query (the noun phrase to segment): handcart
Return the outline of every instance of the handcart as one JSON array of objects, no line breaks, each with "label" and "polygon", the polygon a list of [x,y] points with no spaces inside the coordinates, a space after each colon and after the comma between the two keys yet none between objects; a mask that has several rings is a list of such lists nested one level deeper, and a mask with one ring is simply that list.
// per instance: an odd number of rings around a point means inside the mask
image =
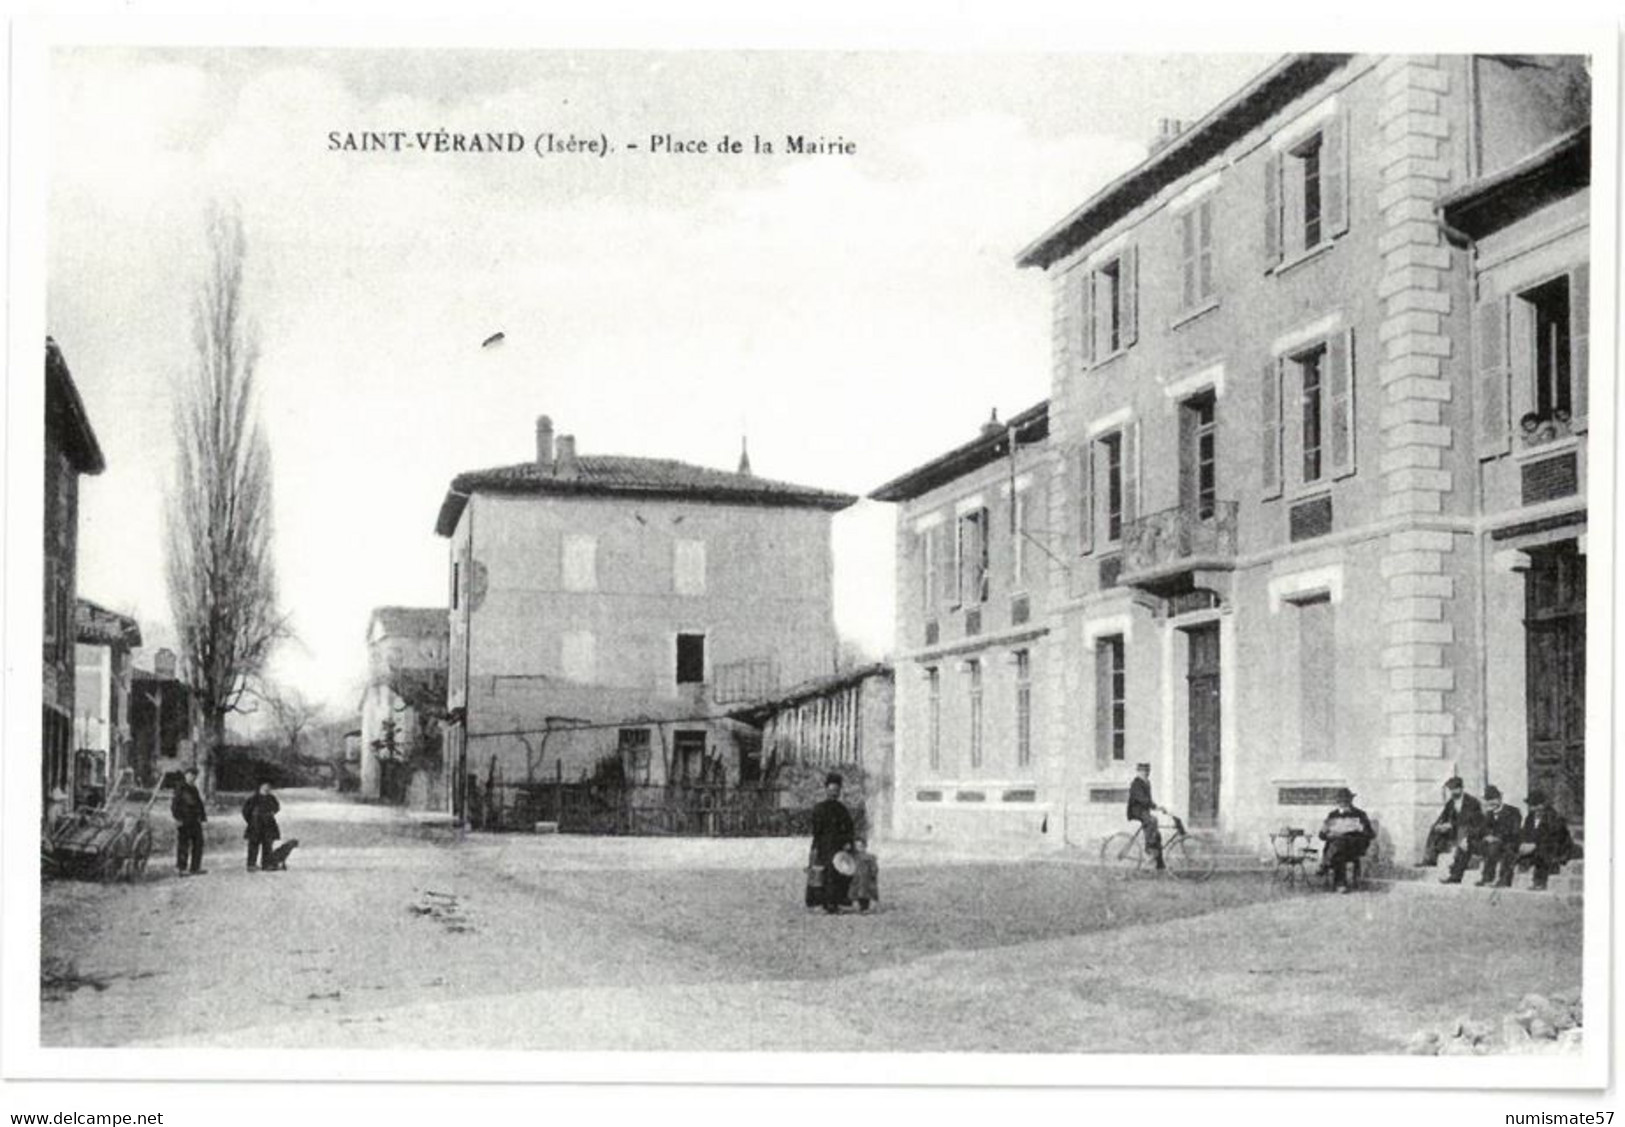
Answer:
[{"label": "handcart", "polygon": [[154,787],[143,805],[134,813],[127,806],[133,787],[133,771],[123,770],[101,807],[77,810],[48,829],[42,842],[42,868],[51,875],[84,879],[135,879],[145,871],[154,844],[150,813],[162,791]]}]

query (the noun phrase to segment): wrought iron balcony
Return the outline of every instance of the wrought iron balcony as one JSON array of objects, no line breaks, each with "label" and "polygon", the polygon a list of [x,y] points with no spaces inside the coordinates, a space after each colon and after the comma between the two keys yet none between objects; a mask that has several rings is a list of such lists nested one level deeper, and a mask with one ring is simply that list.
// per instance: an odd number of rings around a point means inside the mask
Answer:
[{"label": "wrought iron balcony", "polygon": [[1128,523],[1124,530],[1121,583],[1161,594],[1174,594],[1200,587],[1212,588],[1215,580],[1213,573],[1232,571],[1237,552],[1237,502],[1218,501],[1208,516],[1200,516],[1195,506],[1180,506],[1145,515]]}]

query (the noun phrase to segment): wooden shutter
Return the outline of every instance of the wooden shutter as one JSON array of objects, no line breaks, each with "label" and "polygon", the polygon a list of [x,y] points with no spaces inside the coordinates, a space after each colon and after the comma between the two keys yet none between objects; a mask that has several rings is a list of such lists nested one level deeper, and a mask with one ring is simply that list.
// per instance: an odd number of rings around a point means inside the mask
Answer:
[{"label": "wooden shutter", "polygon": [[1079,288],[1081,292],[1081,311],[1082,321],[1080,339],[1082,364],[1085,368],[1093,366],[1096,360],[1096,328],[1094,275],[1092,271],[1085,271],[1080,269],[1074,272],[1080,275]]},{"label": "wooden shutter", "polygon": [[939,576],[937,597],[938,611],[945,605],[958,605],[957,570],[957,562],[954,542],[950,540],[950,525],[940,524],[932,531],[940,537],[936,554]]},{"label": "wooden shutter", "polygon": [[1198,224],[1199,206],[1185,212],[1179,219],[1181,247],[1181,276],[1182,284],[1180,306],[1181,312],[1195,309],[1199,299]]},{"label": "wooden shutter", "polygon": [[1089,554],[1093,549],[1094,521],[1094,442],[1086,441],[1079,453],[1077,461],[1079,506],[1078,510],[1079,526],[1079,549],[1081,554]]},{"label": "wooden shutter", "polygon": [[1177,404],[1178,418],[1178,499],[1181,510],[1192,514],[1196,509],[1198,492],[1196,436],[1196,414],[1188,401]]},{"label": "wooden shutter", "polygon": [[1322,132],[1321,155],[1321,189],[1323,232],[1327,238],[1347,231],[1349,225],[1347,115],[1343,110],[1328,121]]},{"label": "wooden shutter", "polygon": [[1213,261],[1213,234],[1212,230],[1214,197],[1210,197],[1199,204],[1197,211],[1197,253],[1196,288],[1198,301],[1205,303],[1214,294]]},{"label": "wooden shutter", "polygon": [[1122,519],[1125,539],[1128,524],[1140,516],[1139,492],[1141,476],[1140,461],[1139,420],[1133,420],[1125,425],[1121,432],[1122,495]]},{"label": "wooden shutter", "polygon": [[1506,453],[1510,448],[1509,389],[1509,298],[1497,297],[1479,304],[1474,311],[1478,399],[1476,439],[1479,459],[1486,459]]},{"label": "wooden shutter", "polygon": [[1273,357],[1264,364],[1261,391],[1262,418],[1260,431],[1262,440],[1261,459],[1262,498],[1266,500],[1280,497],[1282,493],[1283,432],[1281,387],[1283,375],[1283,361]]},{"label": "wooden shutter", "polygon": [[1264,170],[1265,236],[1266,268],[1272,268],[1283,260],[1283,159],[1280,153],[1271,153],[1267,158]]},{"label": "wooden shutter", "polygon": [[1077,345],[1078,294],[1075,273],[1067,272],[1055,276],[1053,294],[1054,302],[1052,327],[1053,379],[1057,381],[1063,380],[1073,372],[1076,363]]},{"label": "wooden shutter", "polygon": [[1112,751],[1113,655],[1109,638],[1098,638],[1094,646],[1095,668],[1095,745],[1097,765],[1104,767],[1110,762]]},{"label": "wooden shutter", "polygon": [[990,542],[991,538],[990,519],[990,510],[984,507],[978,510],[975,522],[977,545],[975,560],[975,568],[976,584],[974,594],[976,603],[986,602],[990,596],[991,578]]},{"label": "wooden shutter", "polygon": [[1355,365],[1353,329],[1333,335],[1327,346],[1329,397],[1329,437],[1331,473],[1334,479],[1352,475],[1356,469],[1355,390]]},{"label": "wooden shutter", "polygon": [[1136,246],[1129,246],[1123,253],[1120,260],[1120,284],[1119,289],[1121,308],[1120,318],[1121,330],[1121,347],[1126,348],[1133,345],[1137,338],[1138,304],[1138,255]]},{"label": "wooden shutter", "polygon": [[1588,401],[1588,384],[1589,264],[1582,264],[1570,272],[1569,283],[1571,363],[1570,372],[1573,429],[1578,433],[1587,430]]}]

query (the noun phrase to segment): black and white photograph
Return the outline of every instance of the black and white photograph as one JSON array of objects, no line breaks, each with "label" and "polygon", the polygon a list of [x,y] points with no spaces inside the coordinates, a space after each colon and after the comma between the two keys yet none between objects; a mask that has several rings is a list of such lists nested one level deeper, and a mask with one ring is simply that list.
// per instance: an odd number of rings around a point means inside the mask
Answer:
[{"label": "black and white photograph", "polygon": [[1279,51],[1274,40],[1090,48],[1087,36],[960,45],[650,45],[571,34],[286,33],[177,23],[168,30],[36,24],[14,57],[7,455],[6,1076],[89,1080],[638,1080],[1599,1090],[1609,1084],[1617,41],[1573,31],[1334,50]]}]

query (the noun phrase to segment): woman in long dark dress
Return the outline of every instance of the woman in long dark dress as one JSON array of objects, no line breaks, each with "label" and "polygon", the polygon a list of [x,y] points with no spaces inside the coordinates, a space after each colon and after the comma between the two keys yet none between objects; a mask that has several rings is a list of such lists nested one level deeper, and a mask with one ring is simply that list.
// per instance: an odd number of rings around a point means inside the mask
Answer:
[{"label": "woman in long dark dress", "polygon": [[815,805],[811,815],[812,833],[810,864],[822,870],[821,895],[818,899],[825,911],[833,914],[847,901],[851,878],[837,872],[832,862],[837,853],[852,850],[856,832],[851,814],[840,800],[844,780],[839,774],[831,773],[825,778],[826,798]]},{"label": "woman in long dark dress", "polygon": [[273,868],[272,855],[274,843],[281,837],[276,817],[281,805],[271,793],[271,784],[261,782],[256,793],[245,801],[242,811],[246,824],[244,837],[247,841],[247,867],[249,871]]}]

